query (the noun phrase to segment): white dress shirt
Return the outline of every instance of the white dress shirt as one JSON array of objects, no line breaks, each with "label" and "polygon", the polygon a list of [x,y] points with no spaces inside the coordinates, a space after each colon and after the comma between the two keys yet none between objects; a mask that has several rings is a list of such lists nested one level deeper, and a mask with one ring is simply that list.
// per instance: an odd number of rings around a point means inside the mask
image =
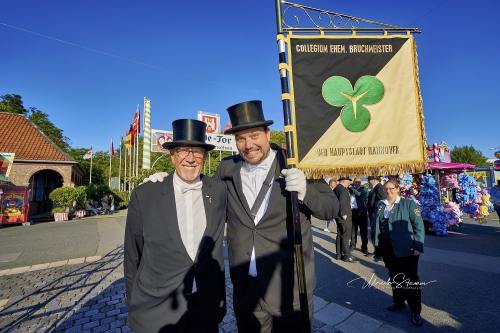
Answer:
[{"label": "white dress shirt", "polygon": [[356,198],[354,194],[352,194],[350,195],[351,201],[351,209],[358,209]]},{"label": "white dress shirt", "polygon": [[[192,183],[186,183],[175,172],[173,176],[173,183],[178,224],[182,241],[191,260],[195,261],[199,246],[206,228],[206,219],[202,193],[202,182],[199,177]],[[196,282],[194,279],[192,293],[196,292]]]},{"label": "white dress shirt", "polygon": [[390,215],[395,205],[399,203],[401,198],[399,197],[401,196],[397,196],[395,202],[391,205],[390,206],[387,199],[382,200],[385,205],[384,214],[384,218],[389,218]]},{"label": "white dress shirt", "polygon": [[[276,156],[276,152],[271,149],[268,156],[260,163],[255,166],[244,161],[240,172],[242,183],[242,189],[245,197],[250,208],[251,209],[256,199],[266,177]],[[268,190],[260,207],[254,219],[255,226],[257,225],[266,212],[269,202],[272,186]],[[255,277],[257,276],[257,270],[255,256],[255,249],[253,246],[249,270],[248,274]]]}]

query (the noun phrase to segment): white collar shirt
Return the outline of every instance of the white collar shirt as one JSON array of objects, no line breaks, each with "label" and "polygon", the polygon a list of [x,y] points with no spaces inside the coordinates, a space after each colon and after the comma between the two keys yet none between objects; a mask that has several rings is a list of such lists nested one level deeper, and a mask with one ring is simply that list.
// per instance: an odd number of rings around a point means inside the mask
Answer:
[{"label": "white collar shirt", "polygon": [[[189,256],[193,262],[195,261],[199,246],[206,228],[206,217],[202,194],[202,182],[199,176],[193,183],[186,183],[175,172],[173,176],[173,183],[175,198],[178,225],[182,241]],[[196,292],[196,281],[193,281],[193,288],[192,293]]]},{"label": "white collar shirt", "polygon": [[[242,182],[242,189],[250,210],[251,209],[257,197],[276,156],[276,151],[271,149],[267,157],[260,163],[256,165],[253,165],[246,162],[243,162],[240,173]],[[272,186],[268,190],[260,207],[254,219],[255,226],[257,225],[266,212],[269,202]],[[249,270],[249,275],[256,277],[257,275],[257,270],[255,256],[255,248],[253,246]]]},{"label": "white collar shirt", "polygon": [[399,203],[401,199],[398,195],[395,201],[391,206],[386,198],[385,200],[384,198],[383,202],[385,205],[384,214],[384,218],[388,219],[393,209],[396,204],[400,204]]}]

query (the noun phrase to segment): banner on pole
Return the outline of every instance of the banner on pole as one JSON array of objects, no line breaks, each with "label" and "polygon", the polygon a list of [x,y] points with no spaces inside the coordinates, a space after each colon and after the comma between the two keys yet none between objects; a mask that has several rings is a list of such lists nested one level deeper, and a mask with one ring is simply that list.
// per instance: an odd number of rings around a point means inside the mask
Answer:
[{"label": "banner on pole", "polygon": [[199,120],[206,123],[207,124],[206,133],[212,134],[216,134],[220,133],[220,118],[219,114],[212,114],[206,113],[202,111],[198,111],[198,116],[197,114],[198,120]]},{"label": "banner on pole", "polygon": [[169,150],[162,147],[163,143],[168,142],[172,142],[173,140],[173,132],[171,131],[159,130],[155,129],[151,129],[151,152],[157,152],[169,154]]},{"label": "banner on pole", "polygon": [[0,152],[0,180],[5,181],[7,181],[9,177],[11,171],[15,156],[15,153],[6,153]]},{"label": "banner on pole", "polygon": [[293,124],[289,130],[293,131],[296,139],[294,148],[296,159],[289,161],[305,171],[311,177],[318,177],[325,174],[336,175],[367,175],[413,173],[425,171],[427,160],[422,108],[418,78],[418,68],[414,41],[412,35],[366,36],[301,36],[293,35],[287,37],[291,93],[290,98],[292,102]]}]

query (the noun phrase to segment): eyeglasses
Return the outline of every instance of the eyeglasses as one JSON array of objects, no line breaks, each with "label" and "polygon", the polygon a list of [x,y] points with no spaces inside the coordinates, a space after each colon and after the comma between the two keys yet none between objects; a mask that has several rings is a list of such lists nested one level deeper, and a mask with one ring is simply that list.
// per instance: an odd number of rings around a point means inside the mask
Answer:
[{"label": "eyeglasses", "polygon": [[176,149],[176,153],[178,154],[179,158],[183,159],[187,157],[190,154],[188,153],[192,153],[194,158],[198,159],[202,159],[205,155],[205,150],[202,148],[193,148],[181,147]]}]

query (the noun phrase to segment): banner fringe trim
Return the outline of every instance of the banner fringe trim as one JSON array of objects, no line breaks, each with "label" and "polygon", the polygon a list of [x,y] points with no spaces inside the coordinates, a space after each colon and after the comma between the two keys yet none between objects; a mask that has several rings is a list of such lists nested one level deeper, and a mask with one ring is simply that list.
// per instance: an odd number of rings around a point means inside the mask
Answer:
[{"label": "banner fringe trim", "polygon": [[303,171],[308,179],[317,179],[326,176],[350,176],[377,175],[375,176],[384,175],[396,175],[408,173],[415,174],[424,173],[427,169],[427,161],[423,162],[417,162],[388,165],[377,165],[353,167],[338,167],[316,168],[303,168],[298,165],[298,168]]}]

